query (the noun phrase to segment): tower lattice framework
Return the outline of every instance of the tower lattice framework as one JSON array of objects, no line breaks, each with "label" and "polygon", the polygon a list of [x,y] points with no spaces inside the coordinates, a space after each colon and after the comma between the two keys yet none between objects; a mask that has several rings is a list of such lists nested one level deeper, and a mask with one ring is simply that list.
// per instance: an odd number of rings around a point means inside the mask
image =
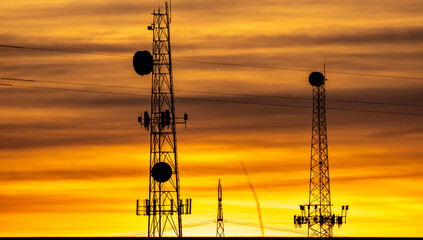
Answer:
[{"label": "tower lattice framework", "polygon": [[308,224],[308,237],[333,237],[333,227],[336,223],[339,226],[346,222],[346,217],[348,206],[342,206],[342,210],[341,215],[335,216],[332,212],[332,208],[330,186],[328,148],[327,134],[325,88],[325,75],[315,72],[310,75],[310,82],[313,87],[313,106],[312,129],[311,151],[310,170],[309,197],[309,203],[304,205],[300,205],[301,216],[294,216],[294,223],[298,226],[304,224]]},{"label": "tower lattice framework", "polygon": [[[151,109],[151,116],[146,112],[144,112],[144,117],[139,117],[139,120],[146,130],[150,129],[150,164],[149,187],[149,198],[145,200],[143,206],[139,206],[139,201],[137,204],[137,215],[148,215],[148,237],[162,237],[165,231],[172,230],[177,237],[182,237],[182,214],[191,214],[191,199],[186,199],[184,203],[180,196],[180,192],[176,132],[176,123],[186,123],[187,115],[182,118],[175,117],[174,93],[172,68],[170,36],[170,20],[167,2],[163,13],[161,9],[152,13],[153,17],[153,23],[147,28],[153,32],[153,50],[152,55],[153,59],[152,76]],[[140,208],[144,211],[140,213]]]},{"label": "tower lattice framework", "polygon": [[[312,132],[311,150],[310,173],[309,202],[309,206],[313,206],[310,210],[310,215],[315,216],[319,216],[319,222],[311,221],[309,224],[309,237],[331,237],[333,234],[333,226],[330,221],[332,215],[329,170],[328,148],[327,137],[326,110],[325,103],[325,82],[321,86],[313,86],[313,109]],[[320,222],[321,219],[323,223]]]},{"label": "tower lattice framework", "polygon": [[216,237],[224,237],[224,226],[223,217],[222,198],[222,191],[221,182],[219,178],[218,191],[218,205],[217,222],[217,226]]}]

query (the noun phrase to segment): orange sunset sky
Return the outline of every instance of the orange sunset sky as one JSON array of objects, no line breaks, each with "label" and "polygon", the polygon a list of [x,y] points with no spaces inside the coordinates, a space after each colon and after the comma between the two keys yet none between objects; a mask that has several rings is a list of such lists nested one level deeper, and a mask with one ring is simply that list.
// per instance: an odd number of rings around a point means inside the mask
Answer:
[{"label": "orange sunset sky", "polygon": [[[327,100],[365,101],[389,103],[404,103],[409,105],[369,104],[329,101],[326,107],[420,114],[414,115],[347,111],[327,109],[329,155],[333,211],[338,214],[342,205],[350,204],[347,224],[334,229],[334,236],[423,236],[421,221],[423,210],[423,3],[419,0],[344,0],[340,1],[282,0],[241,1],[215,0],[173,0],[171,34],[177,115],[190,114],[186,129],[182,124],[177,126],[178,148],[182,198],[193,198],[192,215],[183,217],[184,224],[216,219],[218,178],[222,180],[224,219],[258,224],[256,205],[240,163],[245,163],[260,201],[264,225],[294,230],[293,215],[300,213],[298,205],[307,203],[311,136],[311,109],[187,100],[181,97],[305,106],[311,107],[312,89],[307,80],[310,71],[321,71],[326,57]],[[114,1],[108,0],[0,0],[0,44],[44,48],[97,52],[102,54],[85,54],[0,47],[0,78],[16,78],[42,80],[37,82],[0,81],[14,86],[0,86],[0,236],[109,236],[142,235],[146,233],[147,218],[135,216],[135,200],[148,198],[149,134],[136,123],[138,114],[150,108],[151,76],[140,77],[132,70],[132,54],[138,50],[152,50],[152,33],[146,29],[152,21],[151,12],[165,1],[129,0]],[[260,229],[228,223],[224,226],[226,236],[261,236]],[[215,236],[216,224],[183,229],[184,236]],[[299,71],[194,63],[185,61],[199,61],[285,68],[306,69]],[[287,232],[265,229],[266,236],[305,236],[300,233]],[[64,88],[120,93],[114,94],[59,90]],[[267,98],[250,95],[301,97],[306,99]],[[357,73],[405,77],[386,77],[351,75],[341,73]],[[63,84],[76,83],[117,86],[109,87]],[[216,93],[235,93],[248,95],[221,95]]]}]

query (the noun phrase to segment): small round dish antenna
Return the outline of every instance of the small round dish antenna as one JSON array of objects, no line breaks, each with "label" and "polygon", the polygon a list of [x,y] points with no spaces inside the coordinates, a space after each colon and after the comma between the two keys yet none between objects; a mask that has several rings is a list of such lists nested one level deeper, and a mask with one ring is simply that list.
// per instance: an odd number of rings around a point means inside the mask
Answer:
[{"label": "small round dish antenna", "polygon": [[165,162],[159,162],[154,165],[151,172],[152,172],[153,179],[158,182],[165,182],[169,180],[171,178],[172,174],[172,170],[169,164]]},{"label": "small round dish antenna", "polygon": [[309,76],[309,83],[313,86],[321,86],[324,82],[325,78],[323,74],[320,72],[312,72]]},{"label": "small round dish antenna", "polygon": [[142,76],[145,75],[147,75],[151,73],[153,69],[153,57],[150,52],[145,50],[146,51],[138,51],[134,54],[133,61],[133,66],[136,73]]}]

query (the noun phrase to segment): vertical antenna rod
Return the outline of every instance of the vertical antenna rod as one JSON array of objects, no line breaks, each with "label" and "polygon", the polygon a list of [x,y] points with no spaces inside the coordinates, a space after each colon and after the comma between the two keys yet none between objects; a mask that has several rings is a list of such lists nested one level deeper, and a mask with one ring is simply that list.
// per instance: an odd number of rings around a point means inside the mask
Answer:
[{"label": "vertical antenna rod", "polygon": [[342,206],[342,210],[341,215],[335,216],[335,214],[332,215],[329,170],[327,134],[325,99],[325,76],[319,72],[312,72],[309,77],[309,81],[313,88],[313,110],[312,133],[311,150],[310,173],[309,198],[309,203],[304,205],[300,205],[301,215],[294,217],[294,224],[299,227],[303,224],[308,224],[308,237],[333,237],[333,227],[336,223],[339,226],[346,222],[346,215],[348,210],[348,206]]},{"label": "vertical antenna rod", "polygon": [[134,56],[134,68],[136,72],[142,76],[152,72],[151,115],[146,111],[143,116],[138,117],[139,123],[148,131],[150,131],[150,164],[149,187],[149,198],[145,200],[143,206],[139,206],[139,202],[137,199],[137,215],[148,215],[148,237],[162,237],[167,227],[171,228],[177,237],[182,237],[182,214],[191,214],[191,199],[182,200],[180,196],[180,189],[177,150],[176,129],[176,123],[186,123],[189,115],[185,114],[182,119],[175,116],[173,80],[170,38],[170,20],[167,1],[164,14],[159,7],[157,12],[153,11],[153,23],[147,28],[153,31],[153,52],[152,56],[148,51],[137,52]]},{"label": "vertical antenna rod", "polygon": [[224,237],[224,225],[223,218],[222,199],[222,191],[221,182],[219,178],[218,189],[218,204],[217,223],[217,228],[216,237]]}]

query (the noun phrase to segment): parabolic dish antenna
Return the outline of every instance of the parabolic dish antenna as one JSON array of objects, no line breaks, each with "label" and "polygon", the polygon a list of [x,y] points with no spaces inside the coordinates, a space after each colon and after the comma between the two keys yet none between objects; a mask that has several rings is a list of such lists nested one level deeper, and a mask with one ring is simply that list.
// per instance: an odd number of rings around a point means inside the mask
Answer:
[{"label": "parabolic dish antenna", "polygon": [[157,181],[158,182],[165,182],[169,180],[171,178],[172,174],[172,170],[169,164],[165,162],[159,162],[154,165],[151,172],[152,172],[153,179]]},{"label": "parabolic dish antenna", "polygon": [[153,69],[153,57],[149,51],[138,51],[134,54],[133,61],[133,66],[136,73],[142,76],[145,75],[147,75],[151,73]]},{"label": "parabolic dish antenna", "polygon": [[323,74],[320,72],[312,72],[309,76],[309,83],[313,86],[321,86],[324,82],[325,78]]}]

